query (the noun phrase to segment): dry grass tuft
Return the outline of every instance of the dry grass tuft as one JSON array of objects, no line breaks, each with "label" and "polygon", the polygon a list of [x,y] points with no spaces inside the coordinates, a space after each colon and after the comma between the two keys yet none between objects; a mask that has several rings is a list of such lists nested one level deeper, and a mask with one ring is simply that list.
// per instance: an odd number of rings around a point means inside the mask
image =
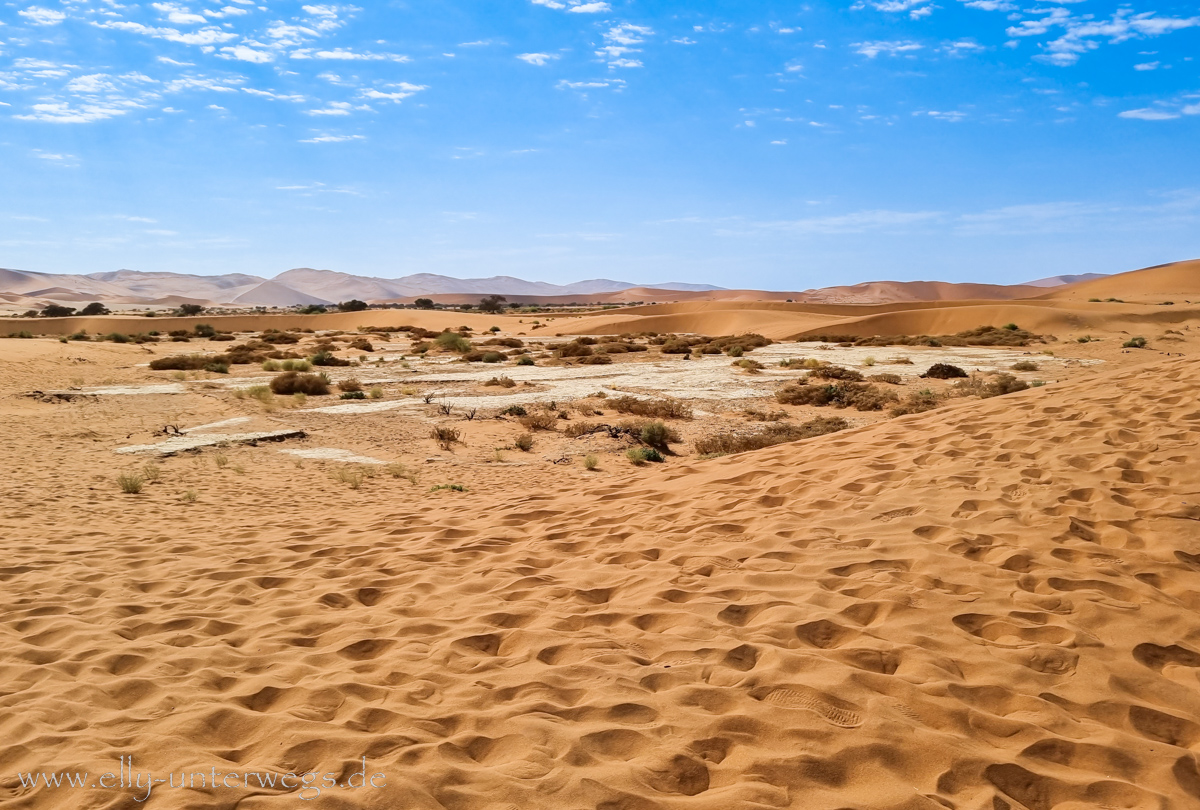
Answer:
[{"label": "dry grass tuft", "polygon": [[461,441],[461,433],[458,429],[446,426],[439,426],[432,429],[431,436],[443,450],[451,450],[453,445]]},{"label": "dry grass tuft", "polygon": [[310,395],[327,395],[329,391],[329,379],[320,374],[302,373],[294,371],[281,373],[270,381],[270,392],[281,395],[289,395],[299,393]]},{"label": "dry grass tuft", "polygon": [[130,494],[138,494],[142,491],[145,480],[141,475],[128,473],[117,476],[117,483],[123,493]]},{"label": "dry grass tuft", "polygon": [[667,398],[653,399],[642,399],[630,396],[622,396],[609,401],[613,408],[619,413],[652,418],[665,419],[693,419],[693,414],[691,408],[681,401]]}]

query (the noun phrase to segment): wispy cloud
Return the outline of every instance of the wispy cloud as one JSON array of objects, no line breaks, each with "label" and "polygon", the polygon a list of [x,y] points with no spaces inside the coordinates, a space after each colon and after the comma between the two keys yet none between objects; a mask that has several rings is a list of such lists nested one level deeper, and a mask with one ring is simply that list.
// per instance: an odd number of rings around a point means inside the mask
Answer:
[{"label": "wispy cloud", "polygon": [[544,66],[549,62],[558,59],[560,55],[544,53],[524,53],[516,55],[516,58],[529,64],[540,66]]},{"label": "wispy cloud", "polygon": [[907,40],[901,41],[874,41],[854,43],[852,46],[856,52],[872,59],[881,54],[893,56],[921,50],[923,46],[919,43]]}]

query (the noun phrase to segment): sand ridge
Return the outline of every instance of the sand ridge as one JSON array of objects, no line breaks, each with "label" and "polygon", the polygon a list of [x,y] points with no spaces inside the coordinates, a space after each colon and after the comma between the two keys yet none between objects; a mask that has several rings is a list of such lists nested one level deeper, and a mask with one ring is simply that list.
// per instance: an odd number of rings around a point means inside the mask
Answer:
[{"label": "sand ridge", "polygon": [[[110,767],[122,753],[159,772],[203,766],[346,771],[364,755],[390,778],[385,792],[323,797],[328,806],[395,808],[964,808],[1174,808],[1200,803],[1200,634],[1193,621],[1200,606],[1200,456],[1195,364],[1173,358],[1117,371],[1102,368],[1068,384],[972,402],[751,454],[676,466],[637,481],[582,484],[574,491],[394,500],[360,492],[351,510],[308,513],[281,480],[232,508],[165,512],[146,501],[121,500],[119,516],[68,512],[55,524],[31,522],[30,502],[13,491],[2,525],[7,565],[0,569],[3,805],[15,807],[135,807],[128,795],[13,789],[9,775],[18,770]],[[295,795],[222,789],[159,792],[157,807],[294,806]]]}]

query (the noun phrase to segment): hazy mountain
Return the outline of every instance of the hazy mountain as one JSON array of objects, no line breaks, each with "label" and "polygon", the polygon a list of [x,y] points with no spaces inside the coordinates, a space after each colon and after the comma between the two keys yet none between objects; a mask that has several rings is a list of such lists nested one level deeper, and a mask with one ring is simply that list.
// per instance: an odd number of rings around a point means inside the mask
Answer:
[{"label": "hazy mountain", "polygon": [[[123,270],[82,275],[38,273],[0,269],[0,294],[5,294],[5,300],[35,304],[46,301],[77,302],[88,300],[117,303],[148,303],[169,297],[245,306],[285,306],[334,303],[355,298],[370,302],[429,295],[462,294],[472,295],[581,296],[608,293],[647,286],[601,278],[559,285],[504,276],[486,278],[460,279],[434,274],[418,274],[392,279],[368,277],[326,270],[299,268],[278,274],[272,279],[245,274],[201,275]],[[707,291],[722,289],[711,285],[671,283],[651,287],[662,290]]]},{"label": "hazy mountain", "polygon": [[1082,274],[1066,275],[1059,275],[1026,282],[1022,286],[1047,287],[1053,287],[1106,277],[1109,274],[1087,273]]}]

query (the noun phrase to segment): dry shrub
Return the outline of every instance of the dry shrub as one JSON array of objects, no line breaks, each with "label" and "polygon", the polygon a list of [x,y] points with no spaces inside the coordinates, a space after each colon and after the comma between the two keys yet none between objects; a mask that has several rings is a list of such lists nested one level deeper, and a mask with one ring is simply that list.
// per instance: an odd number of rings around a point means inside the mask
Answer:
[{"label": "dry shrub", "polygon": [[566,427],[564,431],[565,436],[572,439],[595,433],[605,427],[592,422],[581,421],[579,422],[573,422]]},{"label": "dry shrub", "polygon": [[315,366],[336,367],[344,367],[350,365],[350,361],[345,359],[339,358],[327,350],[322,350],[315,353],[310,359],[311,364]]},{"label": "dry shrub", "polygon": [[982,398],[989,398],[1028,389],[1029,384],[1013,375],[1005,373],[1000,373],[990,380],[983,377],[977,376],[954,384],[955,394],[959,396],[967,396],[976,395]]},{"label": "dry shrub", "polygon": [[177,355],[153,359],[149,365],[152,370],[202,370],[217,358],[200,354],[191,354],[187,355]]},{"label": "dry shrub", "polygon": [[534,438],[532,433],[524,433],[519,435],[518,435],[514,441],[514,446],[524,452],[530,452],[534,445]]},{"label": "dry shrub", "polygon": [[867,378],[870,381],[875,382],[896,385],[902,384],[902,379],[899,375],[892,373],[881,373],[877,374],[871,375]]},{"label": "dry shrub", "polygon": [[730,364],[735,367],[740,367],[749,374],[759,374],[765,366],[761,363],[755,360],[748,358],[742,358]]},{"label": "dry shrub", "polygon": [[519,339],[511,337],[507,337],[505,338],[494,338],[484,341],[482,345],[487,345],[502,346],[512,348],[524,348],[524,342]]},{"label": "dry shrub", "polygon": [[864,376],[858,371],[834,365],[821,365],[810,371],[809,376],[813,378],[857,382],[861,382]]},{"label": "dry shrub", "polygon": [[494,377],[485,382],[483,386],[498,386],[506,388],[511,388],[516,386],[516,382],[506,375],[503,375],[498,377]]},{"label": "dry shrub", "polygon": [[[299,338],[292,334],[272,329],[268,329],[263,331],[261,338],[262,343],[277,344],[298,344]],[[197,326],[197,334],[200,330]]]},{"label": "dry shrub", "polygon": [[307,395],[325,395],[329,393],[329,380],[323,375],[290,371],[281,374],[273,378],[270,383],[270,390],[274,393],[280,395],[289,395],[300,393]]},{"label": "dry shrub", "polygon": [[939,406],[943,398],[934,391],[927,389],[910,392],[904,401],[890,409],[890,415],[898,416],[929,411]]},{"label": "dry shrub", "polygon": [[604,365],[611,364],[614,360],[606,353],[601,354],[595,354],[586,357],[582,357],[578,362],[583,365]]},{"label": "dry shrub", "polygon": [[898,401],[898,395],[866,383],[846,382],[830,385],[810,385],[799,382],[784,387],[776,392],[776,398],[781,404],[818,406],[853,407],[860,411],[870,411],[881,410],[887,403]]},{"label": "dry shrub", "polygon": [[518,420],[523,427],[530,431],[541,430],[554,432],[556,430],[558,419],[556,415],[552,412],[544,412],[521,417]]},{"label": "dry shrub", "polygon": [[665,451],[671,441],[680,441],[680,435],[668,427],[661,421],[654,420],[642,424],[638,433],[638,437],[643,444]]},{"label": "dry shrub", "polygon": [[361,382],[355,378],[347,378],[337,384],[339,389],[344,392],[361,392],[363,389]]},{"label": "dry shrub", "polygon": [[752,408],[743,409],[743,416],[753,421],[768,422],[777,422],[787,418],[788,415],[784,410],[767,412]]},{"label": "dry shrub", "polygon": [[887,359],[886,364],[899,365],[913,365],[913,361],[907,356],[897,356]]},{"label": "dry shrub", "polygon": [[461,440],[461,433],[458,429],[446,426],[439,426],[432,429],[431,436],[443,450],[450,450],[454,444]]},{"label": "dry shrub", "polygon": [[561,346],[555,351],[555,355],[560,358],[581,357],[588,357],[593,356],[594,352],[590,345],[581,341],[585,339],[577,339]]},{"label": "dry shrub", "polygon": [[966,378],[969,375],[961,368],[950,364],[942,363],[935,363],[924,373],[920,375],[921,378],[938,379]]},{"label": "dry shrub", "polygon": [[665,419],[693,419],[693,414],[691,408],[681,401],[667,398],[653,399],[642,399],[626,395],[609,400],[611,406],[619,413],[652,418]]},{"label": "dry shrub", "polygon": [[1026,346],[1031,342],[1046,342],[1054,337],[1035,334],[1019,328],[1014,324],[1009,324],[1004,327],[983,326],[950,335],[931,336],[927,335],[899,335],[862,337],[853,335],[805,335],[803,339],[807,341],[819,341],[857,346],[892,346],[896,345],[913,346]]},{"label": "dry shrub", "polygon": [[695,451],[702,455],[721,455],[760,449],[779,444],[813,437],[843,430],[850,426],[845,419],[838,417],[819,417],[798,425],[776,423],[751,433],[742,433],[730,432],[720,433],[697,440],[694,445]]},{"label": "dry shrub", "polygon": [[369,352],[374,352],[374,346],[364,337],[359,337],[350,342],[348,348],[355,350]]},{"label": "dry shrub", "polygon": [[1010,368],[1015,371],[1036,371],[1040,368],[1037,362],[1026,360],[1015,362]]}]

